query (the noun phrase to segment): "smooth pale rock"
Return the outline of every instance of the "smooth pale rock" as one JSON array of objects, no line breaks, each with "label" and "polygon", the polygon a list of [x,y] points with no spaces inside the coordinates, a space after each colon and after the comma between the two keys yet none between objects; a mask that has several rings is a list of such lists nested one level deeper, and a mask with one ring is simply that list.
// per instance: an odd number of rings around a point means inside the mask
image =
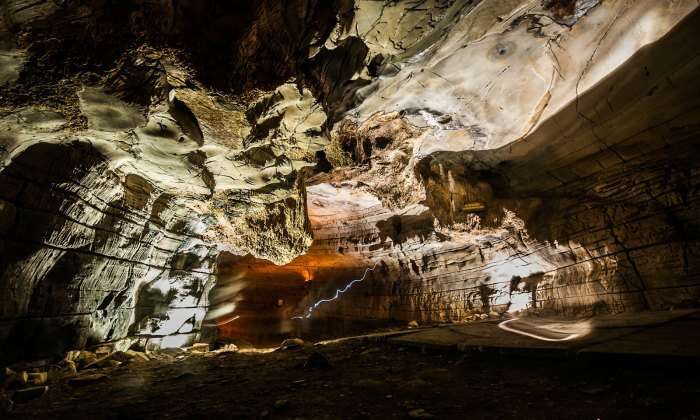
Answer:
[{"label": "smooth pale rock", "polygon": [[189,351],[194,352],[208,352],[210,347],[208,343],[196,343],[186,349]]},{"label": "smooth pale rock", "polygon": [[230,343],[226,344],[219,348],[215,350],[214,349],[214,353],[218,354],[235,353],[239,351],[239,347],[234,344]]}]

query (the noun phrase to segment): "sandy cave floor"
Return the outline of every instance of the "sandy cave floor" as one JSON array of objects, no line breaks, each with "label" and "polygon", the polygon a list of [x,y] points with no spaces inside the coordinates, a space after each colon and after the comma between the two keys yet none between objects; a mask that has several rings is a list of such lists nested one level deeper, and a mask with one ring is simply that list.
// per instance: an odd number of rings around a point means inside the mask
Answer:
[{"label": "sandy cave floor", "polygon": [[[346,341],[338,343],[265,353],[225,353],[212,357],[191,356],[184,360],[142,362],[99,371],[108,375],[104,380],[79,387],[64,383],[53,385],[41,399],[16,405],[8,418],[45,419],[147,419],[180,418],[224,419],[239,418],[296,418],[315,419],[360,418],[461,418],[480,419],[529,418],[609,419],[614,418],[663,418],[694,419],[700,417],[700,377],[697,366],[681,360],[653,363],[648,360],[606,362],[510,355],[447,353],[362,341]],[[331,367],[303,367],[313,352],[323,354]]]}]

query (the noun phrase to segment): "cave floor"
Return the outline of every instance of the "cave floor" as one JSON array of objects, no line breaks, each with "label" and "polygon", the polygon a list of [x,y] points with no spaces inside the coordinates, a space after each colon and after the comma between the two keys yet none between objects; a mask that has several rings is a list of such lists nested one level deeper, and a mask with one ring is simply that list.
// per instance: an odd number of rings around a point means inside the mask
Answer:
[{"label": "cave floor", "polygon": [[[567,418],[681,418],[693,419],[700,416],[700,376],[697,364],[686,359],[609,359],[589,360],[567,357],[525,357],[515,354],[499,354],[495,352],[467,353],[403,346],[386,341],[348,340],[319,346],[307,345],[302,348],[264,353],[224,353],[213,357],[191,356],[183,360],[169,362],[155,361],[131,364],[101,371],[108,376],[101,381],[78,387],[62,383],[53,385],[41,399],[16,405],[9,418],[54,419],[281,418],[331,419],[338,418]],[[322,354],[331,366],[324,368],[321,363],[304,366],[314,353]]]}]

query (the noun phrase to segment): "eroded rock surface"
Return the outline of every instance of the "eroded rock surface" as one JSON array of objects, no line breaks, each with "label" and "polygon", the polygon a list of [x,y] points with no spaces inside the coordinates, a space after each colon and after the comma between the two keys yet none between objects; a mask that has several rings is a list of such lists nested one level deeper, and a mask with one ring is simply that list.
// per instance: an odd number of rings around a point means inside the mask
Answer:
[{"label": "eroded rock surface", "polygon": [[676,308],[698,304],[695,182],[699,93],[697,48],[698,6],[695,1],[605,0],[246,1],[228,5],[212,2],[4,2],[0,30],[0,158],[0,326],[1,358],[39,357],[106,341],[118,348],[182,346],[217,334],[254,340],[315,331],[369,321],[462,321],[527,309],[572,314]]}]

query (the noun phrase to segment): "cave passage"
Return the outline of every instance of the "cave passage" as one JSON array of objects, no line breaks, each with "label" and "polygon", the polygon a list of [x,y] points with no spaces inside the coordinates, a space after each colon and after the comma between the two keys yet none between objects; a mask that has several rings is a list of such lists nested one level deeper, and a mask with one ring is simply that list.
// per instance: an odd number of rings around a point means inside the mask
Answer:
[{"label": "cave passage", "polygon": [[214,0],[4,0],[0,10],[0,418],[132,419],[181,418],[698,418],[700,348],[700,136],[700,4],[693,0]]}]

